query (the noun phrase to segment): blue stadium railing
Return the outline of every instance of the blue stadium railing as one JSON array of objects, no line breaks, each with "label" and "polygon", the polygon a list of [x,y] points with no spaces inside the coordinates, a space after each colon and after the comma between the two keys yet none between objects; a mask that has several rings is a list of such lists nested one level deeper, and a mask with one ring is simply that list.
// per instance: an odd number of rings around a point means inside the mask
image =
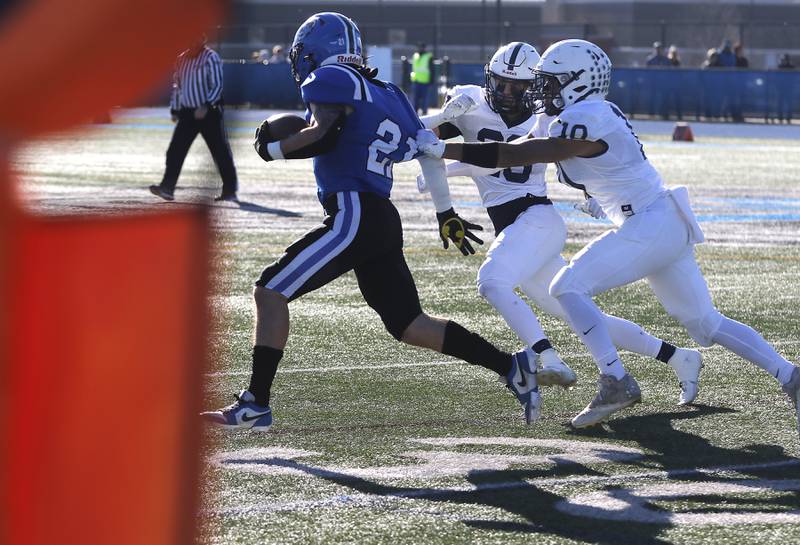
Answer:
[{"label": "blue stadium railing", "polygon": [[[800,71],[789,70],[763,71],[725,69],[631,68],[613,68],[609,99],[630,115],[647,115],[672,118],[705,119],[739,119],[743,117],[769,119],[795,119],[800,113]],[[472,83],[481,85],[484,80],[483,64],[451,64],[449,85]]]},{"label": "blue stadium railing", "polygon": [[[742,118],[783,119],[800,117],[800,71],[762,71],[717,69],[707,70],[693,69],[615,68],[612,75],[612,83],[609,99],[630,115],[648,115],[673,119],[738,119]],[[226,63],[224,67],[225,99],[228,104],[251,104],[264,107],[285,108],[301,107],[300,95],[291,77],[288,64],[267,65],[254,63]],[[484,65],[451,63],[448,84],[484,84]]]}]

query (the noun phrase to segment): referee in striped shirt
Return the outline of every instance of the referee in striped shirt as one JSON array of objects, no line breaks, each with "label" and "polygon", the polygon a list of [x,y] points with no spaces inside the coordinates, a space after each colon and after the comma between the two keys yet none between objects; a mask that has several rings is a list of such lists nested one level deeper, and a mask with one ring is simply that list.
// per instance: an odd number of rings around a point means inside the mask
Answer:
[{"label": "referee in striped shirt", "polygon": [[223,185],[221,194],[216,197],[214,201],[229,201],[238,202],[237,195],[238,180],[223,120],[222,91],[223,83],[221,59],[218,54],[206,45],[206,39],[204,35],[195,45],[180,54],[177,59],[170,105],[172,121],[177,122],[166,155],[166,169],[160,184],[150,186],[151,193],[169,201],[174,200],[174,192],[183,163],[190,147],[199,132],[203,136],[221,176]]}]

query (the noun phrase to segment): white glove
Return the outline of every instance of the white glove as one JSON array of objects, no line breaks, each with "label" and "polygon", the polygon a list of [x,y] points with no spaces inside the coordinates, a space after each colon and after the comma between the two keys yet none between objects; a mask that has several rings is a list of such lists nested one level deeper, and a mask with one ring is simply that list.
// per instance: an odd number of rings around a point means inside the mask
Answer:
[{"label": "white glove", "polygon": [[591,216],[596,219],[605,219],[606,215],[605,213],[595,198],[591,197],[580,203],[575,203],[574,208],[586,214]]},{"label": "white glove", "polygon": [[441,159],[445,149],[445,143],[438,138],[434,132],[428,129],[419,129],[415,138],[418,150],[431,157]]},{"label": "white glove", "polygon": [[442,109],[439,113],[419,117],[427,129],[432,129],[463,115],[470,112],[478,107],[478,104],[469,96],[465,94],[458,94],[445,103]]}]

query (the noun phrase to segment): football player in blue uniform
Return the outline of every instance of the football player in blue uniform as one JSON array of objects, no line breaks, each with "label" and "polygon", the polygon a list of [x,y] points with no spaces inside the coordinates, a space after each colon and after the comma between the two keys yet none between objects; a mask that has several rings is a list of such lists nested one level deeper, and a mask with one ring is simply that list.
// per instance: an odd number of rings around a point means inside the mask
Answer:
[{"label": "football player in blue uniform", "polygon": [[443,161],[426,157],[418,152],[415,137],[422,125],[404,93],[394,84],[375,79],[376,71],[364,65],[360,33],[355,23],[343,15],[325,12],[310,17],[297,31],[290,54],[292,71],[307,109],[308,127],[295,134],[266,145],[257,137],[256,150],[265,161],[313,156],[318,195],[326,214],[322,224],[289,246],[283,256],[264,270],[253,291],[257,310],[251,381],[230,406],[203,414],[204,418],[224,428],[270,429],[273,419],[269,405],[270,389],[289,334],[288,302],[327,284],[348,271],[354,271],[361,292],[368,305],[378,313],[390,335],[408,344],[431,349],[498,372],[521,403],[527,423],[538,418],[540,401],[536,380],[534,355],[530,348],[513,354],[502,352],[478,335],[449,320],[431,317],[422,311],[415,284],[404,258],[401,218],[389,199],[393,181],[392,164],[418,158],[431,188],[443,233],[465,254],[473,251],[467,237],[480,241],[469,230],[474,227],[454,213],[449,198]]}]

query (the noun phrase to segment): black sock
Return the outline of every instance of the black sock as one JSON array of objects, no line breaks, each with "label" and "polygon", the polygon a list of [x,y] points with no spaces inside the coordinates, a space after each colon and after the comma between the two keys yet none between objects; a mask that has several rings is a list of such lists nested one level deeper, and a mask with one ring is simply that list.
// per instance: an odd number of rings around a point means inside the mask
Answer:
[{"label": "black sock", "polygon": [[512,361],[511,355],[500,350],[479,335],[469,331],[453,321],[448,321],[445,330],[442,353],[455,357],[474,365],[479,365],[494,371],[504,378],[511,369]]},{"label": "black sock", "polygon": [[283,355],[283,350],[281,350],[266,346],[254,346],[252,360],[253,358],[251,379],[248,389],[254,396],[256,404],[263,406],[268,406],[270,398],[270,390],[277,370],[278,364]]},{"label": "black sock", "polygon": [[549,340],[545,338],[537,342],[532,346],[532,350],[536,353],[539,354],[544,351],[553,348]]},{"label": "black sock", "polygon": [[676,350],[675,346],[670,344],[665,341],[662,341],[662,344],[656,359],[665,363],[668,363],[668,361],[674,354]]}]

